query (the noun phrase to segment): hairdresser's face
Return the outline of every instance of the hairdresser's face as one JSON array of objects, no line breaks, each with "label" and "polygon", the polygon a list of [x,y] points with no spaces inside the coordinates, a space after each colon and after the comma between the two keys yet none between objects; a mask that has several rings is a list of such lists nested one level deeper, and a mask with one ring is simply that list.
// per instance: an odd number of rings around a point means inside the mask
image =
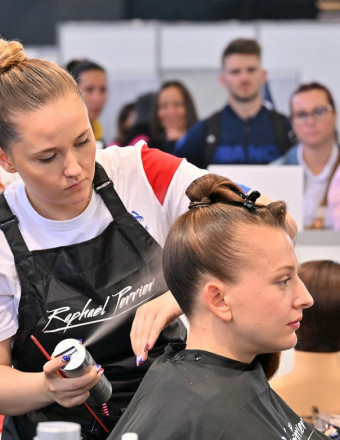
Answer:
[{"label": "hairdresser's face", "polygon": [[161,125],[166,132],[169,130],[176,129],[185,133],[186,129],[186,110],[185,105],[184,98],[180,89],[174,86],[171,86],[164,89],[159,93],[158,100],[158,117]]},{"label": "hairdresser's face", "polygon": [[240,273],[239,281],[235,284],[228,287],[228,297],[231,305],[232,319],[229,326],[235,342],[235,357],[249,363],[257,354],[274,352],[288,349],[296,346],[297,338],[295,332],[299,328],[303,310],[313,304],[312,298],[298,276],[298,264],[293,245],[288,235],[279,229],[262,226],[254,226],[250,231],[244,230],[243,237],[246,241],[245,253],[249,253],[249,263],[245,263]]},{"label": "hairdresser's face", "polygon": [[88,109],[89,117],[90,121],[92,121],[99,117],[104,107],[107,100],[108,93],[107,86],[107,80],[106,73],[100,70],[90,70],[82,73],[79,78],[78,82],[78,86],[81,93],[84,99],[86,105]]},{"label": "hairdresser's face", "polygon": [[223,70],[220,76],[220,81],[223,86],[228,89],[230,98],[234,102],[250,102],[257,98],[261,95],[261,89],[266,79],[266,74],[264,70],[262,70],[259,57],[255,55],[239,54],[232,54],[225,58],[224,63]]},{"label": "hairdresser's face", "polygon": [[[292,122],[293,128],[300,142],[307,148],[315,149],[320,148],[330,143],[335,142],[335,133],[337,116],[334,110],[329,107],[330,105],[326,93],[322,90],[311,90],[305,92],[299,93],[292,98],[291,103]],[[316,114],[313,116],[314,111]]]},{"label": "hairdresser's face", "polygon": [[8,159],[14,170],[18,171],[25,183],[28,197],[34,209],[44,217],[56,220],[65,220],[79,215],[87,206],[91,192],[94,172],[96,145],[85,106],[78,94],[73,93],[49,104],[37,111],[17,115],[15,122],[19,133],[22,137],[20,142],[12,144]]}]

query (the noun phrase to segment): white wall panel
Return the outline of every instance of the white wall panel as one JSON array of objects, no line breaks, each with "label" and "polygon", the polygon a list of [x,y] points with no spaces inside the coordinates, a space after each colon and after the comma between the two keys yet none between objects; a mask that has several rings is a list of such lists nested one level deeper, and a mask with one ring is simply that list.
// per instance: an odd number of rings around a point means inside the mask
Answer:
[{"label": "white wall panel", "polygon": [[80,58],[87,57],[105,66],[110,74],[116,76],[149,76],[155,74],[157,69],[156,42],[156,34],[157,24],[150,24],[146,25],[138,22],[125,23],[117,22],[69,22],[61,24],[58,28],[58,35],[60,63],[64,64],[74,58]]},{"label": "white wall panel", "polygon": [[339,79],[340,73],[340,27],[338,23],[311,22],[305,21],[289,22],[261,23],[259,30],[259,40],[263,47],[263,64],[268,70],[282,68],[290,70],[294,70],[298,73],[300,82],[319,81],[329,88],[338,104],[340,104],[340,83]]},{"label": "white wall panel", "polygon": [[254,24],[241,24],[234,22],[225,22],[216,24],[207,23],[203,24],[192,24],[192,23],[172,25],[162,25],[160,29],[161,33],[160,67],[164,70],[171,69],[190,69],[194,68],[199,69],[220,69],[220,63],[222,52],[226,45],[235,38],[241,37],[256,38]]}]

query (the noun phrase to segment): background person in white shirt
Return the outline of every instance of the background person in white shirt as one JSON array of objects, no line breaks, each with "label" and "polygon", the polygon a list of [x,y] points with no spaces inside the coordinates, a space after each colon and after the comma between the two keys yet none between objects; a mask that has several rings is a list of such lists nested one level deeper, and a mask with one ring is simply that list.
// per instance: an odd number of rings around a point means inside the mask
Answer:
[{"label": "background person in white shirt", "polygon": [[297,138],[298,144],[291,148],[284,156],[273,162],[274,164],[293,165],[299,164],[303,166],[305,183],[304,192],[304,227],[308,229],[334,228],[334,219],[331,215],[328,204],[327,194],[334,175],[340,164],[339,155],[339,149],[336,129],[337,113],[334,100],[328,88],[316,82],[307,84],[303,84],[293,93],[290,102],[292,125]]}]

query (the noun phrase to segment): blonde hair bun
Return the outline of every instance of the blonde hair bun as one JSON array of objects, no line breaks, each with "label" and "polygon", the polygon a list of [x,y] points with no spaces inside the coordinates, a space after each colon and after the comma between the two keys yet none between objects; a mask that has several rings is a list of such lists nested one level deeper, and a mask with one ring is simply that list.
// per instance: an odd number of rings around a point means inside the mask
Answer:
[{"label": "blonde hair bun", "polygon": [[27,59],[27,57],[24,52],[22,44],[17,41],[7,41],[3,39],[0,39],[0,73],[2,73],[12,66],[20,63]]}]

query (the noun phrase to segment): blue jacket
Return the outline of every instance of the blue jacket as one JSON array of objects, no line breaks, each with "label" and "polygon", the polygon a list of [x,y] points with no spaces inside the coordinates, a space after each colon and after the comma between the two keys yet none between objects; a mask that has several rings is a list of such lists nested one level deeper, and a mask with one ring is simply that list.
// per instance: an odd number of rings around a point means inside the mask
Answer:
[{"label": "blue jacket", "polygon": [[[195,124],[182,139],[177,142],[174,151],[174,155],[187,158],[189,162],[204,168],[210,163],[217,164],[267,164],[280,157],[292,144],[289,138],[291,127],[288,119],[281,114],[264,106],[260,110],[257,115],[245,121],[238,116],[228,104],[222,111],[210,117]],[[216,136],[210,135],[210,121],[216,116],[220,117]],[[206,156],[210,136],[217,138],[210,157]]]},{"label": "blue jacket", "polygon": [[294,145],[296,146],[291,147],[284,155],[277,159],[272,162],[271,164],[276,165],[298,165],[298,156],[297,158],[298,145]]}]

